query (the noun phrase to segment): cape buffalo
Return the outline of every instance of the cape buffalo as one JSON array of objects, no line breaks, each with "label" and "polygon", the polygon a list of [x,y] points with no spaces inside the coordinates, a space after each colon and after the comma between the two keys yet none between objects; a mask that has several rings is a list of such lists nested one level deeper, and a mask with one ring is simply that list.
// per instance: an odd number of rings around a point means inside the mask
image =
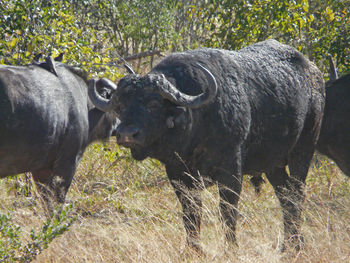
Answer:
[{"label": "cape buffalo", "polygon": [[78,70],[62,63],[55,62],[55,74],[49,70],[50,66],[46,63],[24,66],[18,66],[0,65],[0,177],[31,171],[40,193],[49,202],[49,195],[53,195],[57,201],[64,202],[66,193],[70,185],[79,161],[85,149],[91,142],[108,138],[116,127],[117,121],[115,114],[103,112],[94,107],[88,98],[88,91],[86,82]]},{"label": "cape buffalo", "polygon": [[[326,100],[320,135],[316,146],[316,150],[335,161],[335,162],[345,175],[350,176],[350,124],[349,120],[350,112],[350,106],[348,102],[350,101],[350,73],[344,75],[338,79],[336,71],[332,61],[330,59],[331,64],[330,71],[330,80],[326,82]],[[265,182],[261,176],[255,175],[250,180],[256,191],[259,194],[262,184]]]},{"label": "cape buffalo", "polygon": [[326,155],[335,161],[339,168],[348,176],[350,176],[350,124],[349,120],[350,112],[350,73],[349,73],[335,80],[331,80],[326,83],[326,102],[320,135],[316,149],[321,153]]},{"label": "cape buffalo", "polygon": [[[241,190],[243,174],[258,174],[265,172],[276,193],[282,207],[284,222],[285,238],[298,248],[302,243],[302,238],[299,234],[301,206],[304,198],[303,187],[320,129],[324,104],[324,81],[318,68],[295,49],[273,40],[267,40],[242,49],[237,52],[217,49],[201,49],[171,54],[165,58],[145,76],[131,74],[121,79],[110,100],[103,99],[95,90],[96,79],[89,83],[90,97],[95,106],[106,112],[115,111],[121,122],[117,128],[117,140],[119,144],[131,149],[132,156],[139,161],[149,157],[156,158],[165,164],[167,174],[182,205],[184,215],[183,219],[187,235],[187,242],[191,246],[199,250],[200,215],[201,199],[197,191],[206,184],[199,183],[203,177],[218,185],[220,198],[220,209],[228,240],[235,242],[235,231],[237,215],[237,205]],[[286,165],[289,165],[290,177],[286,171]]]}]

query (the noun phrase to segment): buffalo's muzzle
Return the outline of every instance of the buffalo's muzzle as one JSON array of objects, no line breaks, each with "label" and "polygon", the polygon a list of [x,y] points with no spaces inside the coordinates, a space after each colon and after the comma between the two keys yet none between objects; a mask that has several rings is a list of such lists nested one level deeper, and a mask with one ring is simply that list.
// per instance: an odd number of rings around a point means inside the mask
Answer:
[{"label": "buffalo's muzzle", "polygon": [[144,136],[141,134],[143,134],[139,128],[133,125],[122,125],[122,124],[117,127],[116,131],[117,143],[126,147],[131,147],[135,145],[143,145],[144,141]]}]

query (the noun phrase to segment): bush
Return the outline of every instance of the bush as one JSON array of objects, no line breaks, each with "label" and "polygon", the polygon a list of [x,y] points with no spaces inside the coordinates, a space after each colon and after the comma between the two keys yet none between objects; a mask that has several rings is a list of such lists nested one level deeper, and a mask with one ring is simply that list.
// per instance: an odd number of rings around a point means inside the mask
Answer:
[{"label": "bush", "polygon": [[68,230],[72,224],[76,219],[76,217],[72,215],[72,211],[73,205],[69,205],[63,209],[57,208],[53,214],[48,218],[39,231],[35,231],[32,227],[30,235],[30,240],[26,242],[21,227],[16,225],[13,221],[11,211],[6,215],[0,213],[0,262],[30,262],[47,247],[53,240],[61,235]]}]

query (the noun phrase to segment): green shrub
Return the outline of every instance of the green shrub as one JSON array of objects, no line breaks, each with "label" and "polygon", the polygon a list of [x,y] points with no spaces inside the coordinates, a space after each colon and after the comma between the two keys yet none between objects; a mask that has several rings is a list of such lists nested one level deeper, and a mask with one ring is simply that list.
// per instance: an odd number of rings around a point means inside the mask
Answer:
[{"label": "green shrub", "polygon": [[76,217],[72,215],[72,211],[73,205],[70,205],[62,209],[56,208],[54,212],[43,225],[40,230],[31,229],[30,237],[30,241],[25,241],[21,227],[14,223],[11,212],[6,215],[0,213],[0,262],[30,262],[45,249],[46,249],[53,240],[61,235],[68,230],[72,224],[76,219]]}]

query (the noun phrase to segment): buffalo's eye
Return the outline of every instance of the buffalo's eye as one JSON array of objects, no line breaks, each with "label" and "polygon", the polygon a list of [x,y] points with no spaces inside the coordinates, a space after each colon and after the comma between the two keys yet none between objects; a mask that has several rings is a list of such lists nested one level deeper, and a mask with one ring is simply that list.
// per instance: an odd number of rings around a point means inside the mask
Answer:
[{"label": "buffalo's eye", "polygon": [[151,100],[151,101],[147,103],[147,109],[151,110],[155,110],[159,109],[161,105],[159,101],[155,100]]}]

